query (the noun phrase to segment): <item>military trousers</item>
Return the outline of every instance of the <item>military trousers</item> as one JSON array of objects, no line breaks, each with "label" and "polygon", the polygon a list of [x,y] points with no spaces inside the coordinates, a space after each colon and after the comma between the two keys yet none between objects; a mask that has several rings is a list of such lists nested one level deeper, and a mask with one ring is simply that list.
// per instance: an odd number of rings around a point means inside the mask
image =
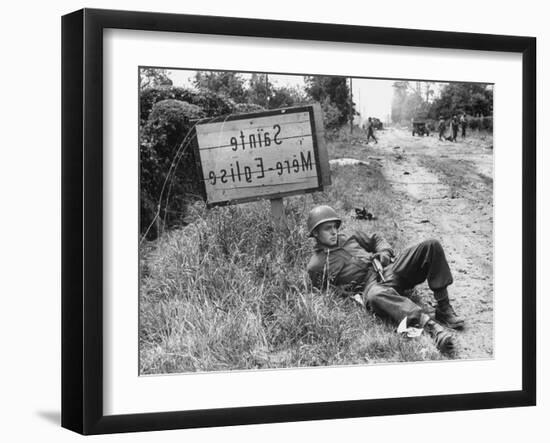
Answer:
[{"label": "military trousers", "polygon": [[427,240],[407,249],[397,256],[394,262],[383,269],[384,281],[381,280],[373,269],[368,273],[364,296],[368,308],[381,317],[389,320],[397,324],[407,317],[407,326],[423,326],[426,318],[421,308],[403,293],[426,280],[429,287],[433,292],[436,300],[447,297],[446,287],[454,281],[442,246],[437,240]]}]

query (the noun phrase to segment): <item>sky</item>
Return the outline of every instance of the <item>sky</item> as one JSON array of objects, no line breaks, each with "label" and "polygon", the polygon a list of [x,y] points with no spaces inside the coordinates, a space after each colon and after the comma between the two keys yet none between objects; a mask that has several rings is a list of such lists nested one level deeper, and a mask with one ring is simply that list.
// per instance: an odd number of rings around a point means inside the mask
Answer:
[{"label": "sky", "polygon": [[[378,118],[384,122],[388,122],[391,114],[391,105],[393,94],[392,84],[393,80],[354,78],[352,81],[352,86],[353,100],[356,105],[356,110],[360,113],[360,117],[356,117],[356,124],[360,124],[370,116]],[[304,87],[304,80],[302,75],[283,75],[269,74],[269,81],[276,86]],[[193,78],[196,71],[171,69],[168,74],[175,86],[180,86],[191,87]],[[250,75],[242,74],[245,78]]]},{"label": "sky", "polygon": [[352,86],[353,100],[356,105],[356,109],[360,114],[361,123],[369,117],[374,117],[378,118],[385,123],[389,122],[391,115],[391,104],[393,96],[393,90],[392,85],[395,80],[354,78],[352,81]]}]

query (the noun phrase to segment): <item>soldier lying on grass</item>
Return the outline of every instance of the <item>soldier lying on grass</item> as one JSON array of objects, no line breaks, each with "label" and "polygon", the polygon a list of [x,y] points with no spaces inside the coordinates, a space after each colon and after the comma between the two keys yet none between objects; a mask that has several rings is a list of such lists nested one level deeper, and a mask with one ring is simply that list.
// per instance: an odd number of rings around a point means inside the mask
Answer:
[{"label": "soldier lying on grass", "polygon": [[[368,235],[358,230],[350,236],[338,233],[342,220],[330,206],[317,206],[310,211],[307,226],[310,236],[316,239],[316,247],[307,267],[313,286],[319,289],[326,288],[328,284],[335,286],[341,292],[352,294],[362,293],[362,302],[379,316],[399,325],[406,320],[406,326],[426,330],[433,338],[438,349],[443,353],[452,354],[456,349],[455,336],[441,324],[453,329],[461,329],[464,325],[464,319],[457,316],[450,303],[447,288],[453,281],[452,275],[441,244],[436,240],[427,240],[407,249],[395,257],[391,245],[378,234]],[[436,299],[435,321],[410,299],[403,294],[405,290],[410,289],[426,280]],[[384,266],[381,276],[377,273],[373,265],[375,258]]]}]

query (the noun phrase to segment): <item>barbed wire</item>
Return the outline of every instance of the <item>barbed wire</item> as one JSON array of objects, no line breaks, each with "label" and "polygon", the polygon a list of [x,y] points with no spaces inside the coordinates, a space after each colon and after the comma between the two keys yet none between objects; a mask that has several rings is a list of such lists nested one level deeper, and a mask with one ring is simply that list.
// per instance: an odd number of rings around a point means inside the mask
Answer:
[{"label": "barbed wire", "polygon": [[156,221],[160,214],[162,203],[163,196],[166,185],[172,173],[175,169],[176,160],[181,152],[183,154],[189,145],[193,138],[188,140],[188,138],[195,128],[198,122],[197,121],[190,129],[185,136],[172,160],[171,164],[162,186],[157,205],[157,210],[151,222],[145,232],[142,236],[139,244],[141,245],[144,240],[152,227]]},{"label": "barbed wire", "polygon": [[[152,227],[159,217],[161,212],[164,191],[166,188],[167,183],[168,185],[168,190],[165,202],[165,211],[164,213],[162,229],[165,229],[166,221],[167,209],[171,192],[175,178],[175,172],[180,162],[192,141],[196,138],[196,133],[194,130],[198,124],[205,120],[209,120],[209,118],[204,118],[196,121],[194,125],[189,130],[185,136],[172,160],[171,164],[162,186],[157,205],[157,210],[151,222],[142,236],[139,242],[140,246],[147,236]],[[224,117],[220,131],[222,133],[225,125],[228,118],[236,114],[229,114]],[[189,138],[192,133],[193,135]]]}]

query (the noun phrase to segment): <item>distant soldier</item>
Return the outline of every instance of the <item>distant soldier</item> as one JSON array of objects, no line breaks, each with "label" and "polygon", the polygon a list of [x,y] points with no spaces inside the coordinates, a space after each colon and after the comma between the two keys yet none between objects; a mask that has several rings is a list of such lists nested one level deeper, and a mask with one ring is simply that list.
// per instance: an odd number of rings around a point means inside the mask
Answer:
[{"label": "distant soldier", "polygon": [[371,117],[368,117],[367,126],[366,124],[367,132],[367,145],[371,137],[374,139],[375,143],[379,143],[374,135],[374,124]]},{"label": "distant soldier", "polygon": [[465,138],[466,136],[466,129],[467,125],[466,114],[462,114],[460,120],[460,122],[462,130],[462,138]]},{"label": "distant soldier", "polygon": [[457,137],[459,127],[459,123],[458,119],[456,115],[453,115],[451,122],[451,129],[452,133],[451,140],[455,142]]},{"label": "distant soldier", "polygon": [[444,135],[445,133],[445,121],[442,115],[441,117],[440,115],[439,120],[438,128],[439,134],[439,140],[445,141]]},{"label": "distant soldier", "polygon": [[[424,329],[432,336],[439,351],[446,353],[455,351],[455,336],[441,325],[454,329],[463,329],[465,319],[457,315],[450,304],[447,287],[454,281],[442,245],[436,240],[426,240],[405,250],[397,256],[388,242],[377,233],[369,235],[360,230],[348,235],[340,234],[339,229],[342,221],[333,208],[323,205],[314,207],[310,212],[307,222],[308,234],[316,240],[315,251],[308,264],[307,270],[313,286],[321,290],[329,286],[335,287],[340,294],[360,298],[362,303],[378,315],[388,319],[396,325],[404,323],[409,327]],[[410,289],[426,280],[436,301],[435,322],[420,307],[404,294],[405,290]]]}]

